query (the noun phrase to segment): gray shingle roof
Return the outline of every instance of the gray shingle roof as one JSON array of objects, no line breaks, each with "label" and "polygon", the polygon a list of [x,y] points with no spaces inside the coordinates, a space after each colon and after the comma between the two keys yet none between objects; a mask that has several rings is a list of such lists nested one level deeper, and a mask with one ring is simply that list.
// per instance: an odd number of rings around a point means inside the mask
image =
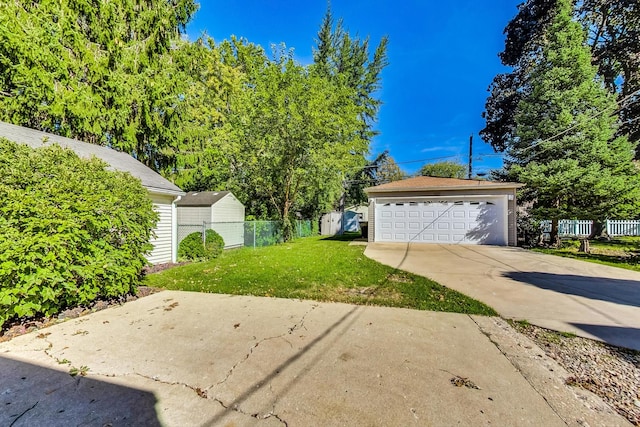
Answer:
[{"label": "gray shingle roof", "polygon": [[49,145],[56,144],[74,151],[79,157],[86,158],[95,157],[104,161],[114,170],[126,172],[141,180],[143,186],[153,193],[176,195],[185,194],[180,188],[129,155],[106,147],[84,142],[7,123],[0,122],[0,136],[17,143],[25,144],[33,148],[37,148]]},{"label": "gray shingle roof", "polygon": [[216,203],[231,192],[227,191],[204,191],[202,192],[190,192],[183,196],[177,203],[176,201],[176,206],[183,206],[197,207],[210,206]]}]

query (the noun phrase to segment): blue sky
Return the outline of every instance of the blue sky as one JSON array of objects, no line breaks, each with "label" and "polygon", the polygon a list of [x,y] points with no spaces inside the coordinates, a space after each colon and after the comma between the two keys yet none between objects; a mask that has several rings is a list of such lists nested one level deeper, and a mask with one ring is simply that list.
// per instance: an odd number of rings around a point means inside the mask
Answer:
[{"label": "blue sky", "polygon": [[[371,158],[386,149],[405,171],[413,174],[424,164],[442,159],[468,163],[469,135],[474,134],[473,173],[485,172],[501,166],[502,160],[477,134],[485,125],[481,116],[488,93],[487,88],[494,76],[504,70],[497,55],[504,47],[503,29],[516,12],[520,0],[496,0],[486,1],[460,0],[453,2],[438,0],[333,0],[330,5],[335,18],[343,18],[345,26],[352,35],[371,36],[372,50],[384,34],[389,37],[388,57],[390,65],[382,73],[382,89],[379,95],[383,102],[377,126],[380,135],[375,138],[371,147]],[[229,0],[217,2],[202,1],[199,10],[186,29],[192,41],[205,32],[219,42],[234,35],[261,45],[268,51],[271,44],[284,43],[295,50],[296,59],[303,64],[312,63],[312,48],[315,44],[316,35],[327,7],[326,0]]]}]

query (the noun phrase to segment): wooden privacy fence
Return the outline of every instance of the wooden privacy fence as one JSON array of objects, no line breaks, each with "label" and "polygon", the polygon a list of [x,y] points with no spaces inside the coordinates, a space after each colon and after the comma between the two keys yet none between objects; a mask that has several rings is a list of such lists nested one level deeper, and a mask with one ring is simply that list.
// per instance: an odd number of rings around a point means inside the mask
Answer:
[{"label": "wooden privacy fence", "polygon": [[[606,231],[611,236],[640,236],[640,220],[606,220]],[[591,234],[593,221],[589,220],[560,220],[558,226],[558,231],[560,236],[587,236]],[[551,220],[541,221],[543,233],[550,233],[551,229]]]}]

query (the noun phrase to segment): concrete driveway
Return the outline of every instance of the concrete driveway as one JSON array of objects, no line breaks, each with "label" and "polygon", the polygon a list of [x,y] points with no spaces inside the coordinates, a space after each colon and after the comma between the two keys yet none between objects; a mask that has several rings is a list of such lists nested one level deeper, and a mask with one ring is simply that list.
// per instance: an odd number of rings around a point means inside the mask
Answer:
[{"label": "concrete driveway", "polygon": [[518,248],[490,246],[413,244],[386,244],[374,243],[368,245],[365,253],[368,257],[390,266],[428,277],[448,287],[459,291],[491,306],[506,318],[525,319],[533,324],[560,331],[572,332],[585,337],[597,339],[613,344],[640,350],[640,273],[572,259],[537,253]]},{"label": "concrete driveway", "polygon": [[[132,302],[24,335],[0,344],[0,426],[236,426],[253,425],[276,426],[324,426],[529,425],[533,426],[624,425],[628,423],[588,392],[565,385],[566,372],[540,350],[498,318],[387,308],[276,299],[165,291]],[[87,375],[70,377],[71,367]]]}]

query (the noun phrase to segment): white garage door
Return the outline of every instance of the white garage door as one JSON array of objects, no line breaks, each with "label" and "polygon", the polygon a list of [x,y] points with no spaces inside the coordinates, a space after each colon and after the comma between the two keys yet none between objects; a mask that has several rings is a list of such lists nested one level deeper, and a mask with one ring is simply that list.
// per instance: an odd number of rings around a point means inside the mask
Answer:
[{"label": "white garage door", "polygon": [[380,202],[376,204],[376,241],[383,242],[449,243],[456,244],[478,244],[507,245],[506,214],[504,202],[501,198],[489,199],[397,201]]}]

